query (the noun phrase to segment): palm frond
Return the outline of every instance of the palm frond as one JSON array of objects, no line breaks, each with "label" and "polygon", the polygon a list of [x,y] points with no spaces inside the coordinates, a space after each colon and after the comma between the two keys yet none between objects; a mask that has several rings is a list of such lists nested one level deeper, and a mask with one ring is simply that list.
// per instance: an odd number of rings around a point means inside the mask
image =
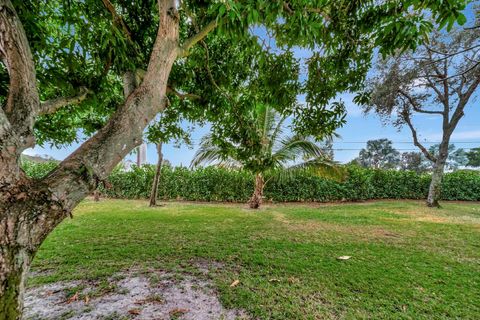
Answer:
[{"label": "palm frond", "polygon": [[267,105],[257,105],[256,113],[257,117],[256,121],[258,128],[260,134],[265,141],[269,141],[278,121],[278,113],[274,109]]},{"label": "palm frond", "polygon": [[202,140],[200,144],[199,148],[196,152],[191,162],[190,167],[194,167],[198,166],[202,164],[215,164],[222,167],[231,168],[239,168],[243,166],[236,160],[230,157],[226,157],[222,151],[213,141],[211,135],[206,135]]},{"label": "palm frond", "polygon": [[287,162],[292,161],[301,157],[307,159],[314,158],[318,158],[324,156],[324,153],[321,147],[314,142],[304,138],[304,137],[295,135],[280,142],[280,148],[273,153],[272,158],[276,161],[287,163]]},{"label": "palm frond", "polygon": [[281,136],[283,135],[284,131],[284,124],[287,118],[287,116],[283,116],[279,118],[275,127],[272,131],[269,139],[270,141],[269,149],[269,153],[273,153],[272,152],[276,144],[280,141],[281,141]]}]

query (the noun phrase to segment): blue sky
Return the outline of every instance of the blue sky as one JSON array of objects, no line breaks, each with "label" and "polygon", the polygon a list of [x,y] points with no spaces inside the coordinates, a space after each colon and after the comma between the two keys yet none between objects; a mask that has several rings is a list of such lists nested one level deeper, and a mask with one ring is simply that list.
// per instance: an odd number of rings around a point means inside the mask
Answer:
[{"label": "blue sky", "polygon": [[[407,127],[399,131],[390,125],[383,126],[379,118],[374,115],[364,115],[359,107],[352,102],[353,94],[343,94],[338,97],[346,103],[347,109],[347,123],[336,132],[342,137],[334,142],[335,159],[343,163],[350,161],[357,156],[361,148],[365,147],[366,141],[374,139],[387,138],[394,142],[394,147],[401,151],[418,151],[413,144],[410,132]],[[466,149],[480,146],[480,109],[479,102],[476,98],[471,100],[465,111],[465,115],[459,124],[452,137],[452,141],[457,148],[461,147]],[[197,127],[192,133],[192,140],[194,144],[192,147],[182,146],[178,148],[172,143],[164,146],[164,156],[175,166],[183,165],[188,166],[195,152],[196,147],[202,136],[209,132],[208,125],[204,127]],[[438,116],[424,115],[413,118],[419,133],[419,138],[427,147],[440,141],[441,135],[441,126]],[[35,148],[26,150],[25,153],[32,155],[47,155],[59,160],[63,159],[76,149],[80,144],[73,144],[60,149],[36,146]],[[157,160],[155,146],[149,145],[147,151],[147,161],[154,164]],[[308,50],[296,49],[294,54],[299,58],[306,58],[311,54]],[[473,20],[473,11],[471,7],[465,12],[470,24]],[[262,37],[263,31],[258,29],[254,32]],[[303,98],[299,97],[300,103]]]},{"label": "blue sky", "polygon": [[[337,131],[341,137],[334,144],[336,161],[347,162],[356,157],[367,141],[372,139],[387,138],[394,141],[394,146],[401,151],[406,150],[416,151],[415,147],[411,142],[412,138],[407,128],[399,131],[391,126],[382,126],[380,119],[373,115],[363,115],[361,109],[351,101],[353,96],[349,94],[339,96],[346,102],[347,110],[347,123]],[[451,140],[458,147],[470,148],[480,146],[480,107],[476,98],[470,102],[465,111],[465,116],[460,122]],[[428,146],[440,141],[440,125],[436,116],[420,116],[415,118],[416,125],[419,130],[421,141],[427,141],[426,145]],[[173,143],[164,146],[164,156],[174,165],[181,165],[188,166],[195,152],[196,146],[190,148],[183,146],[177,149]],[[26,154],[37,155],[48,155],[61,160],[78,147],[78,143],[60,149],[45,147],[37,147],[27,150]],[[198,143],[200,138],[209,131],[209,126],[196,128],[192,135],[194,144]],[[156,163],[156,151],[155,146],[149,145],[147,151],[147,162]]]}]

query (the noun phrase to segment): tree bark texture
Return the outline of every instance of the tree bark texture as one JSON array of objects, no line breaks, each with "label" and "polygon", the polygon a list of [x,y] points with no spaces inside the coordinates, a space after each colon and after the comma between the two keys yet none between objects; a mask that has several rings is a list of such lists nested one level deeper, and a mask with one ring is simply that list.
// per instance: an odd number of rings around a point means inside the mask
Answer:
[{"label": "tree bark texture", "polygon": [[441,186],[444,174],[445,166],[448,156],[448,151],[449,139],[447,139],[445,143],[441,143],[439,149],[439,154],[434,164],[433,168],[432,177],[427,198],[427,206],[432,207],[440,207],[439,202],[441,198]]},{"label": "tree bark texture", "polygon": [[27,148],[34,146],[33,126],[36,117],[44,113],[39,99],[34,64],[25,32],[10,0],[0,0],[0,58],[8,71],[10,80],[9,91],[5,106],[0,106],[0,320],[21,320],[26,277],[31,262],[43,240],[65,217],[70,216],[73,209],[80,201],[97,189],[100,182],[105,181],[111,171],[130,151],[141,143],[144,129],[165,106],[167,83],[171,68],[179,52],[178,35],[178,16],[174,0],[158,0],[159,8],[159,28],[148,66],[142,82],[126,90],[126,99],[103,127],[68,157],[52,172],[40,180],[33,180],[27,177],[20,167],[20,154]]},{"label": "tree bark texture", "polygon": [[100,200],[100,193],[98,189],[96,190],[95,190],[93,194],[94,198],[95,203],[96,202],[99,202]]},{"label": "tree bark texture", "polygon": [[254,209],[258,209],[262,203],[264,187],[265,184],[264,179],[261,173],[257,173],[255,177],[255,189],[253,194],[249,202],[249,204],[250,208]]}]

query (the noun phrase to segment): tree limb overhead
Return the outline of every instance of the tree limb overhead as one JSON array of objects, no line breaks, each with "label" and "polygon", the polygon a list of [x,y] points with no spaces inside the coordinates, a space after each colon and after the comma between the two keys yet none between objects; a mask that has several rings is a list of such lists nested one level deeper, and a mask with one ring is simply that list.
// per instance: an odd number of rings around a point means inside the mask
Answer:
[{"label": "tree limb overhead", "polygon": [[177,57],[180,58],[188,56],[190,48],[207,36],[210,32],[214,30],[217,26],[218,25],[216,20],[213,20],[197,33],[191,37],[186,40],[183,45],[178,48],[178,50]]},{"label": "tree limb overhead", "polygon": [[427,159],[434,163],[438,160],[419,142],[417,132],[412,123],[410,117],[411,116],[407,114],[403,114],[403,118],[410,129],[412,133],[412,136],[414,141],[414,145],[418,147],[422,152]]},{"label": "tree limb overhead", "polygon": [[445,113],[441,111],[439,111],[425,110],[419,107],[417,103],[413,97],[408,94],[404,91],[402,90],[398,90],[398,92],[408,100],[413,109],[417,112],[427,114],[435,114],[442,115]]},{"label": "tree limb overhead", "polygon": [[42,103],[39,114],[41,115],[54,113],[59,109],[66,106],[70,105],[74,105],[79,103],[86,99],[87,96],[90,91],[85,87],[81,87],[78,94],[74,96],[68,97],[62,97],[46,101]]}]

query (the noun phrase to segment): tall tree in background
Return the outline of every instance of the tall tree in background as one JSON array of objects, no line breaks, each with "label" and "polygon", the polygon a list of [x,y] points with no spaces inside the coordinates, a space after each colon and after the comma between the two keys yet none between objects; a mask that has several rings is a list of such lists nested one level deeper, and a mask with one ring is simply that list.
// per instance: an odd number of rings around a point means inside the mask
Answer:
[{"label": "tall tree in background", "polygon": [[476,147],[478,148],[473,148],[469,151],[468,151],[466,156],[467,156],[468,161],[467,165],[473,167],[480,167],[480,147]]},{"label": "tall tree in background", "polygon": [[[460,167],[466,166],[468,162],[467,154],[464,149],[460,148],[458,150],[454,144],[449,144],[448,149],[448,155],[447,159],[445,163],[445,170],[451,170],[455,171]],[[440,144],[435,144],[428,148],[429,153],[433,155],[434,157],[438,157],[440,148]],[[430,162],[430,168],[434,169]]]},{"label": "tall tree in background", "polygon": [[428,166],[425,162],[424,155],[420,152],[404,152],[401,154],[400,165],[400,169],[403,170],[407,170],[414,171],[417,173],[422,173],[428,171]]},{"label": "tall tree in background", "polygon": [[[219,37],[233,44],[243,41],[244,51],[258,46],[258,41],[252,41],[249,27],[261,24],[274,35],[279,45],[315,48],[316,52],[309,62],[306,82],[308,107],[285,109],[284,113],[293,115],[299,131],[314,133],[320,128],[332,132],[339,123],[338,119],[344,108],[333,109],[327,105],[338,92],[358,90],[362,86],[375,46],[385,55],[399,48],[414,48],[432,25],[426,21],[426,16],[434,16],[440,22],[464,22],[465,16],[460,12],[466,6],[463,0],[416,0],[379,2],[373,1],[328,0],[320,4],[301,0],[279,1],[216,1],[209,3],[202,1],[149,0],[129,1],[103,0],[0,0],[0,217],[0,319],[21,319],[25,280],[32,260],[41,243],[64,218],[69,216],[76,205],[96,188],[131,150],[141,143],[144,130],[170,100],[180,100],[197,89],[205,101],[216,98],[191,81],[197,77],[207,79],[208,73],[201,73],[209,63],[208,47],[197,45],[205,39]],[[23,151],[40,143],[66,144],[79,140],[79,131],[89,138],[52,172],[40,180],[31,180],[20,168],[20,157]],[[175,103],[193,117],[224,118],[224,122],[235,120],[224,116],[231,111],[226,103]],[[231,64],[222,74],[229,76],[241,71]],[[134,82],[139,70],[145,70],[139,80]],[[124,99],[123,86],[128,93]]]},{"label": "tall tree in background", "polygon": [[158,185],[159,185],[162,167],[163,161],[163,155],[162,151],[163,145],[163,141],[159,141],[156,145],[158,159],[157,162],[156,169],[152,185],[149,203],[149,207],[153,207],[157,206],[158,189]]},{"label": "tall tree in background", "polygon": [[[411,131],[414,143],[428,160],[433,164],[433,172],[427,200],[428,206],[438,207],[441,194],[441,183],[449,153],[448,149],[452,134],[463,116],[469,101],[475,94],[480,82],[480,49],[478,45],[480,30],[476,29],[469,30],[457,29],[449,33],[434,32],[430,37],[430,42],[419,47],[414,53],[406,52],[386,60],[378,61],[378,75],[372,79],[371,86],[372,91],[370,103],[364,108],[366,112],[372,111],[385,118],[394,118],[393,124],[398,127],[407,126]],[[442,136],[438,154],[431,153],[422,143],[414,123],[414,115],[439,116],[441,125]]]},{"label": "tall tree in background", "polygon": [[396,168],[400,161],[400,153],[393,147],[392,142],[388,139],[383,139],[371,140],[367,141],[367,146],[360,151],[358,159],[359,164],[363,166],[378,169],[389,169]]},{"label": "tall tree in background", "polygon": [[[169,161],[164,159],[163,150],[163,145],[171,141],[175,141],[178,146],[183,143],[191,146],[190,136],[191,128],[183,129],[182,124],[182,117],[176,108],[166,107],[156,122],[147,129],[147,137],[148,141],[155,144],[157,151],[157,162],[150,195],[149,206],[153,207],[157,206],[158,190],[161,174],[163,164]],[[194,99],[194,97],[189,98]],[[197,99],[200,97],[195,97]]]}]

